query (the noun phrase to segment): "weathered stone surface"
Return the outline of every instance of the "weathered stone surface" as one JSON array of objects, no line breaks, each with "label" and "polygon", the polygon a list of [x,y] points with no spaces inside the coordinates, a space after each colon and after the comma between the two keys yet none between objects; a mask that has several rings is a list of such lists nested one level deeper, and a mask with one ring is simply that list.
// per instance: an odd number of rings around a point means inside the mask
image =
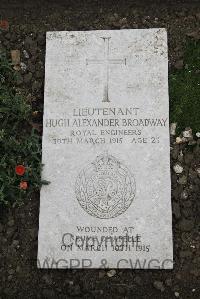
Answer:
[{"label": "weathered stone surface", "polygon": [[[89,267],[128,268],[172,268],[172,237],[170,192],[168,101],[168,91],[167,84],[168,76],[167,41],[165,29],[154,29],[150,30],[136,30],[69,32],[47,32],[43,145],[43,178],[52,183],[42,187],[41,195],[38,267],[79,268]],[[27,44],[32,44],[28,39]]]}]

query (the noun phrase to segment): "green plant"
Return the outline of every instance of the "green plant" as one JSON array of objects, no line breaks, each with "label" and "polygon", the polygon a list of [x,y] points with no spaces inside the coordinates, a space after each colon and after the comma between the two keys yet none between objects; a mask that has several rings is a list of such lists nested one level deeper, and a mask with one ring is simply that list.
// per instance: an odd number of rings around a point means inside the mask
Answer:
[{"label": "green plant", "polygon": [[172,73],[169,78],[170,96],[170,122],[177,122],[179,132],[188,126],[192,128],[194,132],[200,131],[200,41],[189,40],[188,39],[186,43],[184,58],[184,68],[181,70],[177,70]]},{"label": "green plant", "polygon": [[[4,54],[0,54],[0,205],[10,205],[21,202],[34,191],[40,189],[42,182],[40,176],[42,167],[41,162],[41,138],[31,127],[29,123],[32,113],[30,104],[26,100],[25,96],[20,91],[15,88],[15,84],[16,74],[13,70],[11,65]],[[23,175],[16,174],[16,165],[22,165],[25,167],[25,171]]]}]

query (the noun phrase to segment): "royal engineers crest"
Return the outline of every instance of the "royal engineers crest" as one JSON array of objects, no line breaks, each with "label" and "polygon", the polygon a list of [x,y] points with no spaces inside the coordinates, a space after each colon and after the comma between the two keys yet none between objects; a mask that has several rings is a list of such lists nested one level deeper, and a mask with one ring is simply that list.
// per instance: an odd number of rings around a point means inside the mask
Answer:
[{"label": "royal engineers crest", "polygon": [[135,196],[136,185],[135,184],[135,180],[133,176],[125,165],[113,156],[106,153],[98,156],[97,157],[94,162],[93,162],[86,167],[80,172],[76,181],[75,191],[78,202],[85,211],[92,216],[99,218],[105,219],[117,217],[126,211],[132,203]]}]

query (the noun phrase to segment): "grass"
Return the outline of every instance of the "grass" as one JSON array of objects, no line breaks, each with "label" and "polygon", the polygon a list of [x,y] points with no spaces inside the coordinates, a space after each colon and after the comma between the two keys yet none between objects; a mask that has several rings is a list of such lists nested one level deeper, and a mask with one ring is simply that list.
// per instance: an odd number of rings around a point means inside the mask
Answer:
[{"label": "grass", "polygon": [[194,132],[200,132],[200,41],[188,40],[185,47],[184,62],[184,68],[181,70],[177,70],[172,73],[169,78],[170,109],[170,122],[177,122],[178,133],[186,127],[191,127]]},{"label": "grass", "polygon": [[[21,203],[34,191],[40,189],[42,183],[40,177],[42,165],[41,164],[41,137],[33,130],[29,124],[32,116],[31,104],[26,101],[26,97],[15,88],[16,74],[13,70],[5,55],[0,54],[0,205],[12,206],[15,203]],[[26,172],[22,175],[17,174],[15,169],[17,165],[22,165]]]}]

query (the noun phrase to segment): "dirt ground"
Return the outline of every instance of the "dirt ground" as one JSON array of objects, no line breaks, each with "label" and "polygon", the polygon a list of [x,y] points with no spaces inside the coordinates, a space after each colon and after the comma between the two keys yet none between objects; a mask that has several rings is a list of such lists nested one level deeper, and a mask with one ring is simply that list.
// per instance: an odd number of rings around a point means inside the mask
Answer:
[{"label": "dirt ground", "polygon": [[[114,276],[108,278],[107,271],[101,270],[40,270],[36,269],[39,204],[39,194],[36,194],[25,202],[24,206],[7,211],[1,210],[0,227],[0,298],[123,298],[200,298],[200,215],[200,174],[197,170],[200,165],[200,158],[199,141],[191,148],[186,144],[179,145],[174,143],[175,139],[171,137],[171,166],[173,218],[174,258],[174,270],[117,270]],[[196,34],[200,26],[200,1],[85,1],[10,1],[0,0],[0,19],[9,21],[9,30],[0,30],[0,47],[6,50],[19,49],[21,53],[21,61],[27,66],[20,73],[18,80],[18,86],[26,91],[28,100],[32,102],[33,110],[37,111],[35,120],[40,126],[42,118],[45,46],[45,32],[56,30],[78,30],[167,27],[169,44],[169,63],[170,71],[177,66],[183,54],[183,46],[187,35]],[[182,163],[184,170],[183,174],[177,175],[173,170],[173,166],[178,161]]]}]

